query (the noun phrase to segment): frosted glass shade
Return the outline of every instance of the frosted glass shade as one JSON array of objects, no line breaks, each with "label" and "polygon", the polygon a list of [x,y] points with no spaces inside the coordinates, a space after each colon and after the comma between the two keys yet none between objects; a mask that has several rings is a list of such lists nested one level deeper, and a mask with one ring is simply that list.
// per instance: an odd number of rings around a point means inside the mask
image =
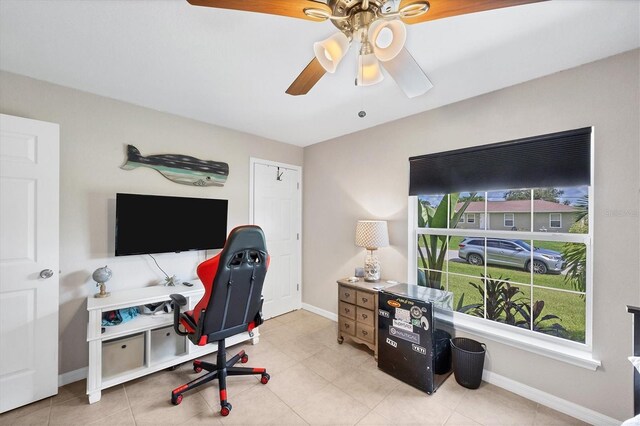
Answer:
[{"label": "frosted glass shade", "polygon": [[372,220],[361,220],[357,222],[356,231],[355,244],[360,247],[364,247],[371,251],[381,247],[385,247],[389,245],[388,230],[386,221]]},{"label": "frosted glass shade", "polygon": [[[385,62],[395,58],[404,46],[406,39],[406,29],[404,23],[399,20],[387,21],[379,20],[372,23],[369,28],[368,37],[373,46],[376,57],[381,61]],[[386,40],[385,32],[391,33],[391,40]]]},{"label": "frosted glass shade", "polygon": [[338,65],[348,50],[349,46],[349,39],[344,33],[339,32],[322,41],[314,43],[313,45],[315,56],[325,70],[330,73],[334,73]]},{"label": "frosted glass shade", "polygon": [[381,71],[378,60],[374,53],[358,55],[358,65],[357,86],[366,86],[376,84],[383,80],[384,77]]}]

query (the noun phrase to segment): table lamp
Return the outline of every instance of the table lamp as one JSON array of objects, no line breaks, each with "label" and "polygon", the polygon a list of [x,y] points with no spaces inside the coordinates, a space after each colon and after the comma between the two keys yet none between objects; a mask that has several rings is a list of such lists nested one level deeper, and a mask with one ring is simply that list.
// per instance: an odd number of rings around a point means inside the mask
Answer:
[{"label": "table lamp", "polygon": [[365,274],[365,281],[370,282],[379,282],[381,274],[380,262],[373,252],[381,247],[385,247],[389,245],[387,222],[378,220],[358,220],[356,228],[356,234],[355,243],[357,246],[366,248],[369,252],[365,258],[364,272]]}]

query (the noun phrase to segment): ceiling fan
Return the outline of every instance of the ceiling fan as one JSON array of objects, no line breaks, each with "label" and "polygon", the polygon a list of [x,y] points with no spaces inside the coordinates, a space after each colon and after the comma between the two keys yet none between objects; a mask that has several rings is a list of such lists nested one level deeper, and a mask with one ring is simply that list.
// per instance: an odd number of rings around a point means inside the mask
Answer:
[{"label": "ceiling fan", "polygon": [[330,20],[339,31],[325,40],[313,44],[315,56],[285,92],[294,96],[307,94],[326,72],[333,73],[353,42],[359,43],[357,76],[355,82],[359,87],[379,83],[384,77],[381,71],[381,65],[410,99],[425,93],[434,86],[404,46],[406,38],[405,24],[412,24],[465,14],[538,2],[544,0],[370,0],[186,0],[193,5],[263,13],[316,21]]}]

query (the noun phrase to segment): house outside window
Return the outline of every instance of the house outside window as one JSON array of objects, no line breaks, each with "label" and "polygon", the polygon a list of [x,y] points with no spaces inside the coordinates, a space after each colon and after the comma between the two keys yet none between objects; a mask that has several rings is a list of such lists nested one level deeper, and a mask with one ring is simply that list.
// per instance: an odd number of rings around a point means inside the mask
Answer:
[{"label": "house outside window", "polygon": [[549,224],[550,228],[558,229],[562,228],[562,214],[558,213],[550,213],[549,216]]},{"label": "house outside window", "polygon": [[507,228],[513,228],[514,226],[514,214],[512,213],[504,213],[504,227]]},{"label": "house outside window", "polygon": [[465,214],[467,222],[467,223],[471,223],[469,224],[475,223],[475,213],[467,213]]},{"label": "house outside window", "polygon": [[459,223],[465,223],[465,215],[461,215],[459,221]]}]

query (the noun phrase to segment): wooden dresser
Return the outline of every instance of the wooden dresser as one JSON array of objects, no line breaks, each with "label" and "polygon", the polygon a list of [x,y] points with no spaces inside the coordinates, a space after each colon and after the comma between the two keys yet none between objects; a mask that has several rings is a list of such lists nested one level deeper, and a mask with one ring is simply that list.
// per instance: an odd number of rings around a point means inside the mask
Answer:
[{"label": "wooden dresser", "polygon": [[362,278],[356,282],[350,282],[345,279],[338,280],[338,312],[339,316],[338,343],[343,343],[344,338],[348,338],[355,342],[367,345],[374,353],[375,358],[377,359],[378,350],[377,339],[377,319],[378,289],[392,284],[387,283],[384,279],[376,283],[365,282]]}]

